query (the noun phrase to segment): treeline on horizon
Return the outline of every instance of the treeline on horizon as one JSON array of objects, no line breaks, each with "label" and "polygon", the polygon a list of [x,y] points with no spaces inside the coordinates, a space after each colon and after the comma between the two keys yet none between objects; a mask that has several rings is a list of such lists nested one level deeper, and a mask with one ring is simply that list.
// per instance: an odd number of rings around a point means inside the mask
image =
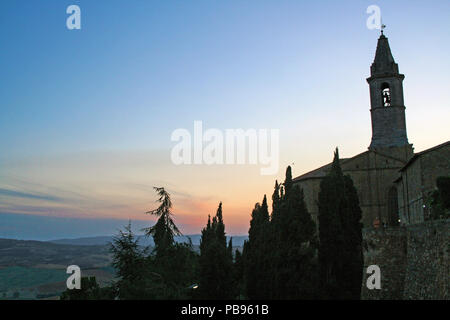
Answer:
[{"label": "treeline on horizon", "polygon": [[[343,173],[339,163],[339,154],[336,148],[331,169],[326,177],[321,181],[318,199],[318,227],[307,210],[302,190],[293,183],[291,169],[287,168],[284,183],[276,182],[272,196],[271,214],[265,194],[261,203],[256,203],[251,215],[249,238],[244,244],[243,251],[233,251],[232,239],[227,243],[221,202],[214,217],[209,216],[206,226],[201,230],[200,255],[194,251],[191,243],[176,243],[174,237],[181,234],[172,218],[170,195],[162,188],[155,188],[160,206],[156,209],[146,213],[158,216],[157,224],[145,230],[146,235],[153,237],[155,245],[153,249],[141,247],[129,224],[114,237],[111,247],[113,258],[112,264],[116,271],[117,279],[109,286],[100,288],[94,277],[81,279],[81,289],[66,290],[61,296],[63,300],[107,299],[133,300],[142,299],[184,299],[217,300],[248,299],[252,300],[325,299],[360,299],[363,273],[363,266],[361,210],[356,190],[351,178]],[[442,203],[440,193],[434,193],[433,198],[435,203]],[[441,183],[450,188],[450,177]],[[448,196],[445,205],[450,203]]]}]

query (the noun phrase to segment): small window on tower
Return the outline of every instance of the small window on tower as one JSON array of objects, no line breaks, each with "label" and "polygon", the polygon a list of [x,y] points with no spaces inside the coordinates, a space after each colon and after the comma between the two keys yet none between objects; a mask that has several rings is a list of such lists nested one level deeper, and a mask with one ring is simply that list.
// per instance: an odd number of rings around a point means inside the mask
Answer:
[{"label": "small window on tower", "polygon": [[384,83],[382,85],[382,96],[383,106],[387,107],[391,105],[391,95],[389,85],[390,84]]}]

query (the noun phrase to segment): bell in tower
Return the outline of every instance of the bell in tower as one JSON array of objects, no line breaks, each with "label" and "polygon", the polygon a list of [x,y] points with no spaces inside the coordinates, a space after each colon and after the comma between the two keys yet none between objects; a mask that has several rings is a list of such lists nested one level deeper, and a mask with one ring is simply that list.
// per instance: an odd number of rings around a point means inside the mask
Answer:
[{"label": "bell in tower", "polygon": [[390,106],[391,99],[390,98],[390,89],[388,84],[386,83],[384,83],[382,87],[383,101],[383,105],[386,107]]}]

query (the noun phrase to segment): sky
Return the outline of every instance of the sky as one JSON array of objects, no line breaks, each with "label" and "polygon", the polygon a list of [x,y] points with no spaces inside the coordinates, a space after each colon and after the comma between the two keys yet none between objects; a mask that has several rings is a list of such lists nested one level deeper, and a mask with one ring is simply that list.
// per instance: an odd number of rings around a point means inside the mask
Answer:
[{"label": "sky", "polygon": [[[382,1],[194,0],[146,1],[142,0],[48,1],[3,0],[0,7],[0,237],[24,239],[46,239],[111,234],[131,219],[136,231],[156,220],[144,213],[158,206],[153,186],[164,186],[173,196],[175,222],[185,234],[199,233],[222,200],[227,234],[247,234],[252,207],[266,195],[271,196],[275,179],[283,180],[285,168],[291,164],[296,176],[332,161],[334,147],[339,147],[341,157],[350,157],[367,150],[371,136],[369,93],[367,82],[380,31],[367,29],[367,6],[379,5],[393,55],[405,77],[404,92],[408,137],[417,152],[449,140],[450,96],[450,59],[450,1]],[[174,165],[170,154],[176,144],[170,137],[176,129],[183,128],[193,133],[195,120],[202,121],[204,129],[277,129],[280,135],[278,172],[272,175],[260,175],[260,165],[249,164],[221,165]],[[77,4],[81,10],[81,30],[69,30],[66,26],[67,6]]]}]

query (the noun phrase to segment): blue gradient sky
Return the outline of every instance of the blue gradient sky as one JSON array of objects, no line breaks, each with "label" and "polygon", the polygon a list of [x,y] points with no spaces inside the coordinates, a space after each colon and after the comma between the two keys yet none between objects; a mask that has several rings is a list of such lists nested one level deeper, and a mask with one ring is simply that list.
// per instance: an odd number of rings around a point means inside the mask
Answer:
[{"label": "blue gradient sky", "polygon": [[[191,1],[178,0],[158,1],[119,0],[71,1],[56,0],[40,1],[7,0],[0,3],[0,100],[0,212],[65,218],[134,220],[149,219],[142,213],[155,206],[152,185],[165,186],[173,193],[178,222],[185,233],[198,233],[220,200],[224,202],[225,221],[229,233],[246,233],[253,204],[272,192],[273,180],[282,178],[285,166],[294,162],[294,176],[329,162],[334,146],[339,146],[341,156],[346,157],[365,151],[370,141],[369,91],[365,79],[369,74],[379,32],[366,29],[366,8],[374,3],[380,6],[394,57],[405,77],[404,85],[408,135],[417,152],[449,140],[450,96],[450,1],[267,1],[263,0]],[[175,166],[170,163],[171,133],[178,128],[192,129],[194,120],[201,120],[208,128],[280,128],[280,170],[277,176],[259,176],[259,168],[243,166]],[[69,31],[66,27],[66,7],[71,4],[79,4],[82,14],[82,30]],[[16,237],[28,238],[25,226],[16,232]]]}]

